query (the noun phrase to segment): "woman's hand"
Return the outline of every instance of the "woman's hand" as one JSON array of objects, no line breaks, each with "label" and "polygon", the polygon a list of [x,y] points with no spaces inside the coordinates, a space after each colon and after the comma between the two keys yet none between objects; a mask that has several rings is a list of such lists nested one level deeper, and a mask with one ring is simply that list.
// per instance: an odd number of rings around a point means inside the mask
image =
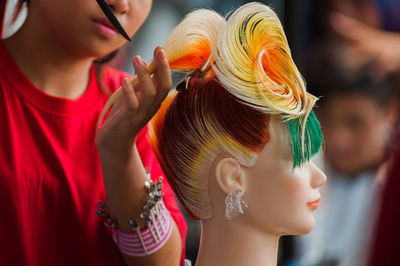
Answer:
[{"label": "woman's hand", "polygon": [[[128,232],[133,232],[129,220],[133,217],[137,217],[141,228],[146,227],[143,221],[139,217],[148,196],[144,183],[148,178],[135,143],[136,136],[139,132],[148,122],[156,112],[172,86],[170,68],[163,49],[159,47],[155,49],[154,56],[156,64],[156,73],[151,77],[147,71],[145,62],[137,55],[134,59],[134,68],[138,77],[139,85],[133,88],[127,78],[122,81],[123,94],[113,106],[104,124],[100,129],[96,137],[96,145],[98,149],[103,174],[103,178],[106,195],[111,214],[118,222],[119,229]],[[180,235],[175,223],[173,230],[167,242],[160,250],[148,256],[140,257],[132,257],[122,253],[123,258],[126,265],[178,265],[180,260],[182,247]]]},{"label": "woman's hand", "polygon": [[119,158],[122,156],[127,156],[134,143],[135,138],[139,132],[148,122],[156,112],[167,95],[172,86],[172,82],[170,68],[164,52],[161,47],[157,47],[154,52],[154,57],[157,68],[156,73],[151,77],[147,71],[145,62],[138,56],[134,58],[133,63],[139,82],[139,84],[134,89],[127,78],[122,80],[122,87],[123,93],[111,109],[109,114],[104,124],[100,129],[96,137],[96,144],[100,154],[104,152]]},{"label": "woman's hand", "polygon": [[349,42],[352,49],[351,51],[354,55],[350,64],[356,67],[366,63],[367,62],[372,62],[375,68],[375,74],[379,77],[400,70],[400,34],[395,32],[389,32],[374,28],[371,27],[355,19],[339,13],[334,13],[330,19],[332,29],[338,34]]},{"label": "woman's hand", "polygon": [[96,144],[100,159],[103,175],[103,179],[108,203],[113,214],[121,221],[120,228],[130,230],[130,226],[128,223],[129,217],[138,217],[147,197],[144,187],[144,183],[147,179],[147,175],[135,144],[136,137],[140,130],[145,126],[155,113],[168,93],[172,85],[171,76],[169,65],[162,47],[157,47],[154,52],[154,56],[156,64],[156,73],[151,77],[146,68],[146,63],[136,56],[133,61],[134,66],[139,82],[135,88],[132,87],[128,79],[123,79],[122,84],[123,92],[121,96],[111,109],[108,117],[96,136]]}]

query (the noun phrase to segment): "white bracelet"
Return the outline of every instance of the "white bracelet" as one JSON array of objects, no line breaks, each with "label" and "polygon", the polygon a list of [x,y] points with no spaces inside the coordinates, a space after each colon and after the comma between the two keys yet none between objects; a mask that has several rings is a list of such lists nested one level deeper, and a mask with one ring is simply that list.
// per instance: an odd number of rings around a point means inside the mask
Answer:
[{"label": "white bracelet", "polygon": [[115,228],[113,228],[113,237],[114,241],[120,250],[124,253],[133,256],[144,256],[149,255],[155,252],[165,245],[171,234],[172,230],[172,218],[169,213],[164,204],[163,201],[160,201],[160,211],[151,224],[150,224],[144,229],[140,230],[138,224],[134,222],[132,224],[133,233],[125,232]]}]

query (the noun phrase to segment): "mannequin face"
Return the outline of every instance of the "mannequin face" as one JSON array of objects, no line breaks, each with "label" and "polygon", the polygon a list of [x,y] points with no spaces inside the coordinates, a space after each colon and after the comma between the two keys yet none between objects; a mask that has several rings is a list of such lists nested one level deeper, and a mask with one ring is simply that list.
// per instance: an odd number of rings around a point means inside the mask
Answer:
[{"label": "mannequin face", "polygon": [[326,182],[326,176],[310,161],[294,169],[292,168],[293,162],[293,157],[285,135],[276,121],[272,120],[270,124],[270,140],[259,155],[255,164],[251,167],[243,168],[244,181],[243,196],[249,206],[242,218],[252,226],[262,231],[278,235],[291,234],[302,234],[310,232],[314,226],[314,219],[312,211],[316,209],[308,204],[320,198],[318,188]]}]

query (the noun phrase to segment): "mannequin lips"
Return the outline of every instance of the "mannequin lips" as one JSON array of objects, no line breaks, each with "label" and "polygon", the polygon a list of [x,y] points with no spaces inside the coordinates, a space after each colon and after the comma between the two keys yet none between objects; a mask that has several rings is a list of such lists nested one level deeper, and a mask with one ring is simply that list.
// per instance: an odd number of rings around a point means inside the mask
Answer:
[{"label": "mannequin lips", "polygon": [[310,202],[307,203],[307,207],[308,206],[313,210],[317,209],[318,207],[318,203],[320,200],[320,198],[317,199],[317,200]]}]

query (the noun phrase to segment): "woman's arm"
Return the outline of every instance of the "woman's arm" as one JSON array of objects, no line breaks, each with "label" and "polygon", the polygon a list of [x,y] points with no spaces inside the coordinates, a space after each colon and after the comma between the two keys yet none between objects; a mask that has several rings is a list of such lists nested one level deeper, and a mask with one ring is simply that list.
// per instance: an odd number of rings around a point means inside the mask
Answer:
[{"label": "woman's arm", "polygon": [[[138,218],[141,228],[146,226],[139,216],[148,196],[148,192],[144,186],[147,176],[135,143],[135,139],[139,132],[148,122],[157,110],[172,86],[171,76],[169,65],[161,48],[157,48],[154,54],[157,66],[157,72],[152,79],[148,73],[142,60],[138,57],[134,57],[134,67],[139,80],[139,86],[133,89],[127,79],[122,81],[123,94],[113,107],[106,121],[97,134],[96,142],[102,166],[104,183],[108,204],[112,214],[116,218],[120,231],[133,232],[128,220],[134,217]],[[150,255],[142,257],[133,257],[122,253],[127,265],[179,265],[182,247],[180,236],[175,222],[169,239],[161,249]]]}]

